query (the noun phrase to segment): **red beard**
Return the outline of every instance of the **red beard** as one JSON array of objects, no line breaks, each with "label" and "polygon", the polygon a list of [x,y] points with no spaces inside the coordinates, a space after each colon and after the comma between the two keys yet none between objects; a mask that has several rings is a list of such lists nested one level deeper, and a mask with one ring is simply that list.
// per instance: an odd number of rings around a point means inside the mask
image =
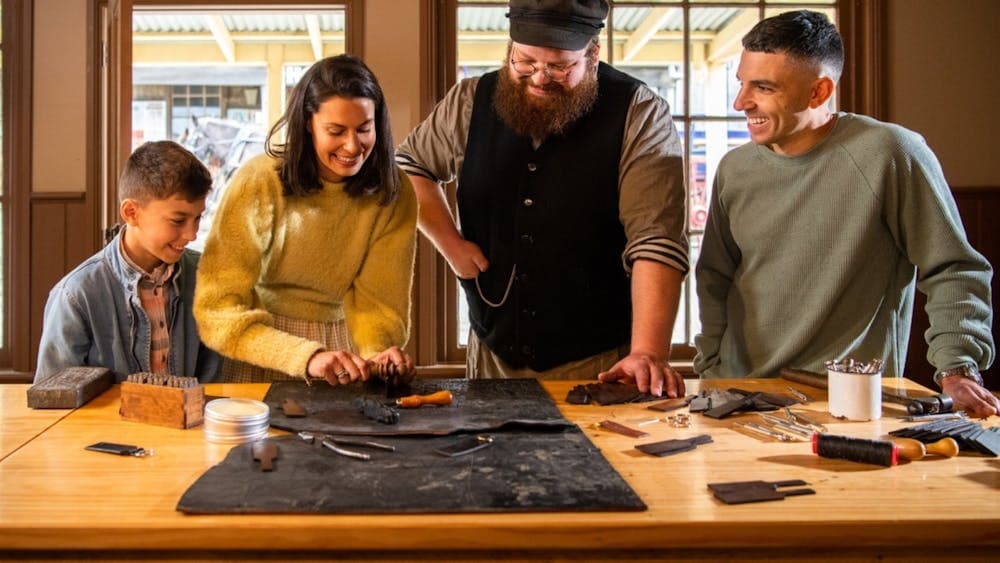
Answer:
[{"label": "red beard", "polygon": [[512,78],[509,69],[502,69],[499,74],[499,81],[494,97],[494,107],[501,119],[515,132],[538,141],[544,140],[550,136],[564,134],[573,123],[591,110],[597,98],[597,81],[592,65],[589,65],[581,82],[571,89],[567,89],[559,83],[549,81],[543,88],[551,94],[544,97],[529,94],[528,89],[530,77]]}]

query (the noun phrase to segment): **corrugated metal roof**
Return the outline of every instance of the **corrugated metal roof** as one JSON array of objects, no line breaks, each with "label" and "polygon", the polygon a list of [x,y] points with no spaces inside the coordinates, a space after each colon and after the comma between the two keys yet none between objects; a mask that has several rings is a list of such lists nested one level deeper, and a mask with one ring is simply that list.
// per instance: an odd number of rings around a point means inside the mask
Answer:
[{"label": "corrugated metal roof", "polygon": [[[509,25],[506,17],[507,7],[459,6],[457,20],[459,31],[470,32],[508,31]],[[744,9],[756,9],[750,6],[746,8],[728,7],[719,8],[711,7],[690,9],[691,31],[718,31],[727,25],[730,20],[739,14]],[[648,17],[654,8],[650,7],[624,7],[616,7],[613,14],[613,23],[615,31],[632,32]],[[668,16],[659,28],[659,31],[683,31],[683,10],[678,7],[665,6],[669,11]]]},{"label": "corrugated metal roof", "polygon": [[242,33],[246,32],[305,33],[307,29],[305,14],[317,15],[321,32],[343,32],[345,28],[345,15],[343,11],[306,12],[302,11],[266,12],[255,11],[249,12],[216,11],[182,12],[172,11],[160,12],[136,9],[133,14],[133,33],[210,33],[206,15],[221,15],[222,20],[230,32]]}]

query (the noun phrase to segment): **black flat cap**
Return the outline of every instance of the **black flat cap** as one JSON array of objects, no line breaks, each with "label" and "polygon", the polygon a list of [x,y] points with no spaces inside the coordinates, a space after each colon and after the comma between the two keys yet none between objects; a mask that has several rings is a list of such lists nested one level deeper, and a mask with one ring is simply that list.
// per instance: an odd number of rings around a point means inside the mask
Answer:
[{"label": "black flat cap", "polygon": [[607,0],[510,0],[507,16],[510,21],[510,36],[515,42],[526,45],[567,50],[578,50],[586,47],[590,40],[597,35],[604,26],[603,21],[607,16],[609,8]]}]

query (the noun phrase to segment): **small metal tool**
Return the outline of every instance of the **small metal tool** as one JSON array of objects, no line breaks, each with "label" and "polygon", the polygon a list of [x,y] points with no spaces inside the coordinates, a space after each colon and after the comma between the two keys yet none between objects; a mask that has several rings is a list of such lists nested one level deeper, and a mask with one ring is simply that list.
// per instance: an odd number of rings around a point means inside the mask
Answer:
[{"label": "small metal tool", "polygon": [[953,410],[954,404],[950,396],[943,394],[939,394],[934,396],[916,398],[907,404],[907,410],[910,415],[919,415],[948,413]]},{"label": "small metal tool", "polygon": [[373,441],[354,438],[340,438],[328,435],[327,434],[324,438],[338,445],[350,445],[383,450],[392,452],[396,449],[394,446]]},{"label": "small metal tool", "polygon": [[902,420],[909,422],[921,422],[947,420],[967,420],[967,415],[962,411],[958,412],[931,414],[906,416]]},{"label": "small metal tool", "polygon": [[798,400],[802,403],[807,403],[811,402],[811,398],[799,390],[791,386],[786,386],[787,390]]},{"label": "small metal tool", "polygon": [[455,457],[469,454],[487,447],[491,445],[494,441],[494,437],[490,435],[477,435],[475,436],[467,437],[451,444],[434,450],[438,454],[449,457]]},{"label": "small metal tool", "polygon": [[372,458],[369,454],[343,449],[338,446],[328,439],[323,439],[322,446],[327,448],[336,453],[343,456],[367,461]]},{"label": "small metal tool", "polygon": [[772,429],[804,439],[810,439],[815,432],[815,430],[797,424],[765,413],[757,413]]},{"label": "small metal tool", "polygon": [[781,433],[755,423],[741,422],[735,422],[734,424],[739,427],[766,436],[782,441],[792,441],[793,439],[791,436]]},{"label": "small metal tool", "polygon": [[785,411],[788,418],[792,421],[803,426],[810,428],[815,431],[820,432],[827,432],[827,428],[823,425],[810,418],[800,413],[793,412],[790,408],[785,407]]},{"label": "small metal tool", "polygon": [[656,423],[661,421],[661,419],[659,418],[652,418],[650,419],[646,419],[638,421],[635,422],[636,426],[645,426],[647,425]]}]

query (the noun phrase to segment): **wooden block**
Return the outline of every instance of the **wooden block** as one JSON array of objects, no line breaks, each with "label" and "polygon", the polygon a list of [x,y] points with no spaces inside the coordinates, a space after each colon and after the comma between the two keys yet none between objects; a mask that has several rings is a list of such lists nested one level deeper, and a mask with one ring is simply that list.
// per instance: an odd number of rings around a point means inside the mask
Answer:
[{"label": "wooden block", "polygon": [[64,368],[55,374],[31,386],[27,391],[27,403],[29,408],[40,409],[50,408],[59,409],[67,409],[78,408],[106,390],[114,383],[114,377],[109,369],[101,367],[83,366]]},{"label": "wooden block", "polygon": [[204,410],[205,398],[204,385],[199,384],[191,387],[181,388],[168,387],[160,385],[127,382],[122,382],[120,415],[125,420],[183,429],[194,427],[202,423]]}]

